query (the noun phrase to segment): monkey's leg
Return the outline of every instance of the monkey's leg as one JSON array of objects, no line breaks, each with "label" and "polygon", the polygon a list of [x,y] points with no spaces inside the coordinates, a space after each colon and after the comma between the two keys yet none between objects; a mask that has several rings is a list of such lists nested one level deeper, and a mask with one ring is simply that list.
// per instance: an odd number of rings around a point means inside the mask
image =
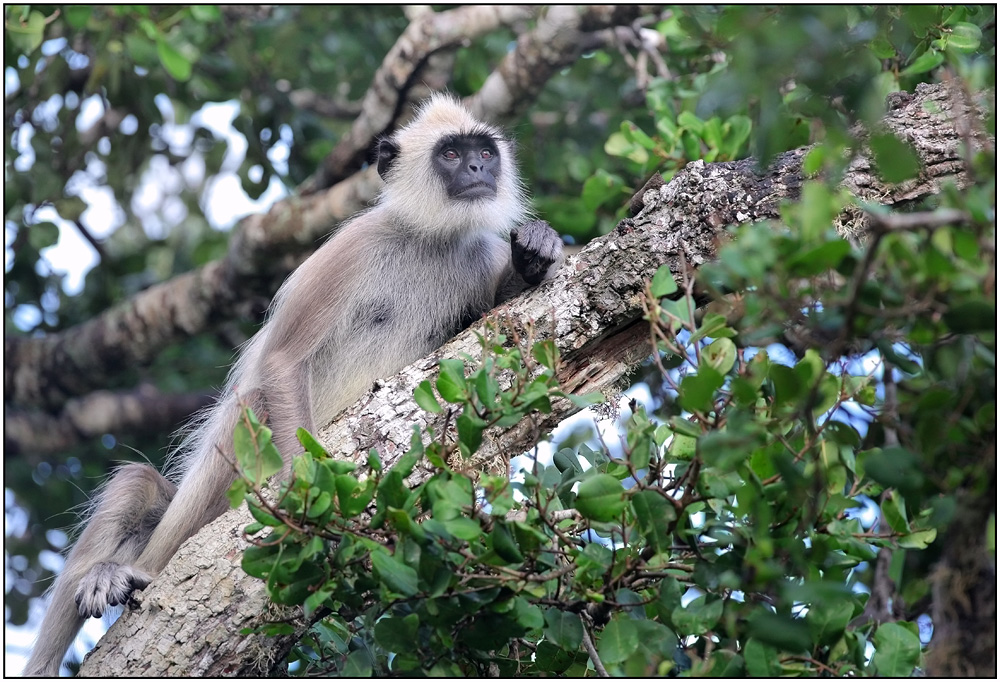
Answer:
[{"label": "monkey's leg", "polygon": [[229,505],[226,492],[236,477],[233,465],[217,452],[209,452],[194,462],[181,481],[177,492],[139,557],[134,564],[135,569],[154,577],[163,569],[183,542],[228,509]]},{"label": "monkey's leg", "polygon": [[[53,585],[46,613],[24,675],[56,676],[65,652],[88,616],[100,614],[110,604],[123,603],[131,591],[148,583],[148,577],[140,572],[130,572],[128,565],[137,559],[176,491],[176,487],[148,464],[127,464],[119,469],[102,492],[92,516],[67,558],[64,568]],[[116,572],[115,568],[127,569]]]}]

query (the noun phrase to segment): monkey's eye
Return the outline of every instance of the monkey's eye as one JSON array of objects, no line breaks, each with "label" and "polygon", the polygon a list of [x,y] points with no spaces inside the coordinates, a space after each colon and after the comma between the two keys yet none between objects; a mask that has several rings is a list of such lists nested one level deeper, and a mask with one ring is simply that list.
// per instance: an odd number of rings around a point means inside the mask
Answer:
[{"label": "monkey's eye", "polygon": [[459,155],[456,149],[450,148],[443,151],[442,154],[443,157],[448,160],[455,160],[459,159]]},{"label": "monkey's eye", "polygon": [[487,160],[493,158],[493,152],[489,149],[485,148],[481,150],[481,158]]}]

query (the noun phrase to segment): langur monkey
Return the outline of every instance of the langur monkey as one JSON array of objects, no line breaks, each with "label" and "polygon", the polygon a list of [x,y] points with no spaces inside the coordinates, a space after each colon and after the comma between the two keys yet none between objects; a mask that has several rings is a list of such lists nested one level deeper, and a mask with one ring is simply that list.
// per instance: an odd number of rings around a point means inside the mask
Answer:
[{"label": "langur monkey", "polygon": [[51,590],[51,600],[24,674],[56,676],[63,656],[85,619],[127,602],[133,590],[147,587],[186,539],[227,509],[226,491],[234,480],[233,433],[241,412],[237,393],[267,420],[286,465],[301,451],[295,428],[323,426],[383,377],[424,356],[497,304],[546,278],[562,258],[562,241],[545,221],[530,220],[528,201],[516,167],[513,144],[498,128],[479,122],[452,97],[437,94],[422,106],[413,122],[378,144],[377,169],[385,184],[375,206],[350,220],[287,279],[276,295],[264,326],[244,347],[217,402],[200,417],[178,449],[169,480],[147,464],[123,465],[99,495],[92,515]]}]

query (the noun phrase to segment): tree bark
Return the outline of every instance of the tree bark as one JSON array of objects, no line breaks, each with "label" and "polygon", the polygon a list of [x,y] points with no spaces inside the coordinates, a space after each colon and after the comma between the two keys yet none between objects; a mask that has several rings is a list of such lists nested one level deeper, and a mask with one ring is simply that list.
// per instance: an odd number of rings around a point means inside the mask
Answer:
[{"label": "tree bark", "polygon": [[[641,320],[641,301],[646,283],[661,264],[668,263],[674,275],[712,260],[727,225],[778,218],[780,201],[797,198],[803,181],[801,166],[807,147],[779,155],[769,169],[759,173],[753,160],[724,163],[692,162],[668,184],[645,192],[642,211],[567,260],[555,278],[491,313],[501,326],[524,337],[553,338],[563,357],[557,376],[566,392],[610,391],[626,371],[649,354],[648,330]],[[244,508],[229,512],[186,543],[158,580],[139,596],[141,606],[124,614],[80,668],[83,676],[147,675],[270,674],[279,671],[282,658],[308,625],[293,617],[294,633],[261,643],[257,636],[240,635],[241,629],[275,619],[259,580],[241,574],[239,531],[250,519]],[[924,168],[919,178],[897,185],[885,185],[874,176],[868,156],[862,152],[851,164],[843,184],[862,199],[890,207],[934,194],[947,182],[967,183],[960,147],[964,137],[955,131],[973,118],[982,119],[983,114],[940,86],[918,86],[917,92],[887,113],[882,124],[914,145]],[[412,392],[423,379],[434,379],[438,358],[481,354],[475,332],[483,330],[479,322],[435,352],[382,382],[320,431],[320,439],[332,454],[364,465],[369,448],[377,448],[387,468],[408,450],[413,424],[433,424],[440,432],[447,416],[424,413],[412,400]],[[465,465],[470,469],[506,473],[509,458],[529,449],[542,433],[576,410],[568,401],[554,405],[551,415],[538,415],[510,428],[488,432],[480,452]],[[411,483],[428,473],[416,469]],[[274,658],[262,657],[260,651],[274,651]]]}]

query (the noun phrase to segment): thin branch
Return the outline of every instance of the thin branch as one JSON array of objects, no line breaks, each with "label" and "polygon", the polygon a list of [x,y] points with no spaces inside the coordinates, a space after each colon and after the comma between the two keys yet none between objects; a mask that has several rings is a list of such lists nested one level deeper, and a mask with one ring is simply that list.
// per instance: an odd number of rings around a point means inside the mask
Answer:
[{"label": "thin branch", "polygon": [[918,230],[923,229],[933,229],[949,225],[961,225],[968,224],[973,219],[967,211],[949,208],[943,208],[934,211],[911,213],[881,213],[869,211],[865,211],[873,229],[885,232]]},{"label": "thin branch", "polygon": [[599,657],[589,633],[589,629],[584,624],[583,631],[583,644],[590,658],[594,665],[596,671],[600,677],[610,677],[610,676]]}]

